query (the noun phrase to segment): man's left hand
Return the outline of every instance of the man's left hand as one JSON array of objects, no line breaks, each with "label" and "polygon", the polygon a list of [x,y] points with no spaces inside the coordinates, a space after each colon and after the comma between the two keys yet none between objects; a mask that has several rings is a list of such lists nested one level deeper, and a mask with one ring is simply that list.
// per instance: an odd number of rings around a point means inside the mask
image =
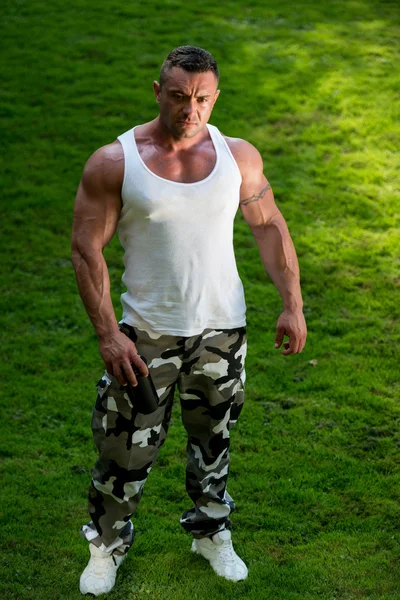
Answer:
[{"label": "man's left hand", "polygon": [[302,310],[292,311],[285,309],[280,316],[277,323],[275,342],[275,348],[281,347],[285,335],[290,339],[283,343],[284,349],[281,353],[283,355],[288,355],[302,352],[306,342],[307,333],[307,329],[304,316]]}]

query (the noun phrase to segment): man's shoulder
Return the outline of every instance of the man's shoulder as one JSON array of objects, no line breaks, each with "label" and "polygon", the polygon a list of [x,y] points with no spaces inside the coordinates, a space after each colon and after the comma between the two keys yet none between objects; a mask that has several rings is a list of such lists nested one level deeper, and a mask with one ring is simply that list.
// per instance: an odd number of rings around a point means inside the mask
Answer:
[{"label": "man's shoulder", "polygon": [[226,142],[241,171],[244,170],[262,167],[263,162],[260,153],[254,145],[244,139],[229,137],[223,134],[222,133],[224,139]]},{"label": "man's shoulder", "polygon": [[85,166],[83,179],[90,180],[94,178],[102,183],[106,187],[118,185],[122,184],[124,173],[124,156],[123,149],[119,141],[115,141],[101,147],[90,156]]},{"label": "man's shoulder", "polygon": [[90,157],[88,160],[88,164],[95,166],[99,164],[110,163],[119,163],[124,156],[122,147],[121,143],[117,139],[113,142],[105,145],[96,150]]}]

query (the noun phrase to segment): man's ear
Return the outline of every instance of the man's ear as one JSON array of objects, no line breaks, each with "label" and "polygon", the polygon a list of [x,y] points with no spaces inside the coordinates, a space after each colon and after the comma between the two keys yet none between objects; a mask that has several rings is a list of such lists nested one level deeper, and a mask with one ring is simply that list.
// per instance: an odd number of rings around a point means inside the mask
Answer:
[{"label": "man's ear", "polygon": [[161,86],[160,85],[157,81],[154,81],[153,86],[154,91],[156,98],[157,103],[161,102],[160,101]]},{"label": "man's ear", "polygon": [[214,97],[213,105],[214,105],[218,98],[220,93],[220,90],[217,90]]}]

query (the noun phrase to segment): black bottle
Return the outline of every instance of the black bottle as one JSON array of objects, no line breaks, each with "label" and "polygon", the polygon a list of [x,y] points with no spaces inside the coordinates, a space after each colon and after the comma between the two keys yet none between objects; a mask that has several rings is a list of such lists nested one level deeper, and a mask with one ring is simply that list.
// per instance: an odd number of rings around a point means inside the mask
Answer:
[{"label": "black bottle", "polygon": [[[156,390],[150,374],[147,376],[143,376],[139,371],[135,365],[131,363],[132,370],[134,371],[138,384],[138,385],[134,387],[127,383],[127,393],[133,405],[133,409],[137,411],[137,413],[144,414],[152,414],[158,407],[158,398]],[[139,357],[147,364],[146,359],[142,356]]]}]

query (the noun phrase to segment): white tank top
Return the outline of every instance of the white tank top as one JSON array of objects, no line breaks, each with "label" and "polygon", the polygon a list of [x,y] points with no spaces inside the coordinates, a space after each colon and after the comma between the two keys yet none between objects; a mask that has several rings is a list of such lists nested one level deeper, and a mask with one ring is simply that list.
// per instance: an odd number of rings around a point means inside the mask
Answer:
[{"label": "white tank top", "polygon": [[125,272],[122,279],[127,289],[121,296],[123,311],[122,321],[142,329],[168,335],[189,336],[198,334],[208,328],[219,329],[237,328],[245,325],[245,303],[242,283],[238,275],[233,247],[233,222],[238,207],[241,182],[240,171],[226,142],[216,126],[206,125],[216,152],[216,161],[213,171],[204,179],[194,183],[183,183],[167,180],[150,171],[141,158],[134,137],[134,128],[118,137],[124,151],[125,167],[121,196],[123,204],[117,231],[124,250]]}]

